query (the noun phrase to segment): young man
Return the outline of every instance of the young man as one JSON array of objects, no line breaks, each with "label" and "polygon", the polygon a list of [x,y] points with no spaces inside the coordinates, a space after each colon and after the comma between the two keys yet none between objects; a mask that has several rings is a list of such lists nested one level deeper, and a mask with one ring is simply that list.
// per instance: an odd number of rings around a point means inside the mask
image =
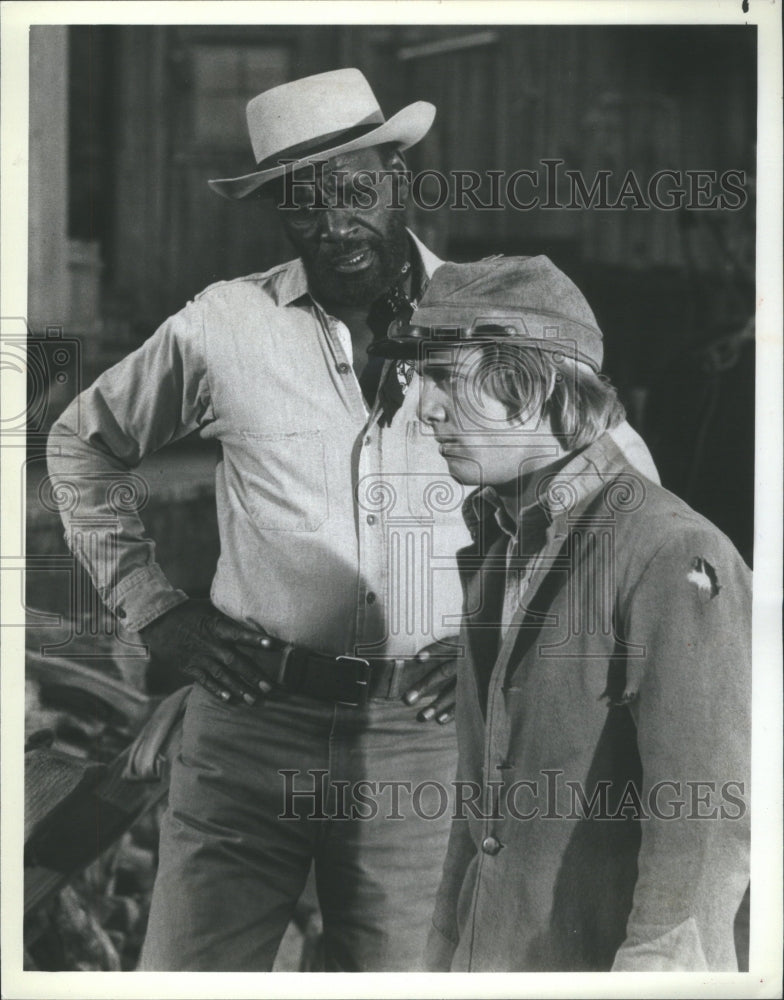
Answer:
[{"label": "young man", "polygon": [[750,573],[731,543],[715,527],[634,467],[624,452],[623,408],[601,370],[603,337],[580,290],[545,257],[503,259],[440,267],[409,324],[394,323],[381,350],[389,356],[418,358],[421,375],[420,417],[431,429],[455,479],[474,489],[463,510],[474,542],[459,554],[464,590],[463,642],[468,652],[458,671],[458,802],[429,942],[429,966],[435,970],[535,971],[574,970],[727,970],[737,968],[732,925],[748,883],[748,794],[750,675]]}]

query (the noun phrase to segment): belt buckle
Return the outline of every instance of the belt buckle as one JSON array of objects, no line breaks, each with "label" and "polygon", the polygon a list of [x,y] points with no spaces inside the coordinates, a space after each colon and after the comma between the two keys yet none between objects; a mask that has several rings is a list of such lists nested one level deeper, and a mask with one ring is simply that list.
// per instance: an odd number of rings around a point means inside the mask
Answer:
[{"label": "belt buckle", "polygon": [[353,707],[362,707],[367,704],[369,697],[369,689],[371,670],[371,666],[368,660],[350,655],[341,655],[336,657],[336,663],[349,663],[355,666],[355,676],[349,679],[354,686],[357,700],[337,699],[338,703]]}]

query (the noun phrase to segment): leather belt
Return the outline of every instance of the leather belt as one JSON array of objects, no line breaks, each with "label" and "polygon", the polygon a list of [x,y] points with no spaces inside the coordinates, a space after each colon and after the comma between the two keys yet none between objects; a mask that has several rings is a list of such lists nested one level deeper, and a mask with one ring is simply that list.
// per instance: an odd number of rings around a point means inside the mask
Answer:
[{"label": "leather belt", "polygon": [[288,691],[318,700],[334,702],[354,707],[362,707],[371,699],[396,700],[435,665],[432,661],[421,662],[417,660],[387,657],[362,658],[348,655],[332,657],[310,651],[301,647],[288,645],[276,650],[269,650],[267,654],[280,659],[276,679],[279,686]]}]

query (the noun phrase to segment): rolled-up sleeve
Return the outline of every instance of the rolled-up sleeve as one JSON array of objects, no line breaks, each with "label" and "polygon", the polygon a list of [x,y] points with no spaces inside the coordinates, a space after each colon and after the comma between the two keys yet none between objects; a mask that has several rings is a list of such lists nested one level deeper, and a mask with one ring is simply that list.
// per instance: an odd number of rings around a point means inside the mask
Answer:
[{"label": "rolled-up sleeve", "polygon": [[127,629],[138,630],[187,597],[170,584],[156,561],[154,542],[146,535],[140,513],[147,499],[146,483],[132,471],[147,455],[211,422],[212,414],[204,354],[204,332],[198,303],[192,303],[166,321],[144,345],[98,378],[93,385],[76,398],[55,423],[49,437],[47,455],[52,494],[62,516],[67,544],[86,568],[102,600]]},{"label": "rolled-up sleeve", "polygon": [[729,970],[736,968],[733,941],[733,920],[748,882],[748,808],[750,741],[751,582],[748,569],[726,538],[706,526],[675,532],[651,560],[628,598],[624,631],[631,641],[644,646],[641,677],[628,693],[636,724],[643,775],[641,797],[644,813],[637,879],[626,939],[616,955],[614,970],[676,971]]}]

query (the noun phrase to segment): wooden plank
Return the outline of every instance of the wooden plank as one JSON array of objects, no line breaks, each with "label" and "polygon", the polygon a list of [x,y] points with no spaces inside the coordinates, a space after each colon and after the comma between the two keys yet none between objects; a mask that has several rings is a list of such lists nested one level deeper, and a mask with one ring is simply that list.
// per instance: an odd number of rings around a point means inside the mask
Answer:
[{"label": "wooden plank", "polygon": [[136,731],[150,716],[158,702],[127,684],[90,667],[69,659],[55,656],[45,656],[28,648],[25,659],[28,676],[45,685],[74,688],[94,697],[107,704],[122,717]]},{"label": "wooden plank", "polygon": [[168,745],[162,779],[158,782],[130,782],[121,777],[130,752],[130,747],[111,764],[104,767],[98,781],[92,779],[76,791],[50,819],[50,828],[38,837],[33,836],[26,846],[26,859],[24,893],[24,911],[27,915],[116,842],[124,832],[168,793],[170,767],[169,763],[179,751],[182,733],[178,727]]}]

